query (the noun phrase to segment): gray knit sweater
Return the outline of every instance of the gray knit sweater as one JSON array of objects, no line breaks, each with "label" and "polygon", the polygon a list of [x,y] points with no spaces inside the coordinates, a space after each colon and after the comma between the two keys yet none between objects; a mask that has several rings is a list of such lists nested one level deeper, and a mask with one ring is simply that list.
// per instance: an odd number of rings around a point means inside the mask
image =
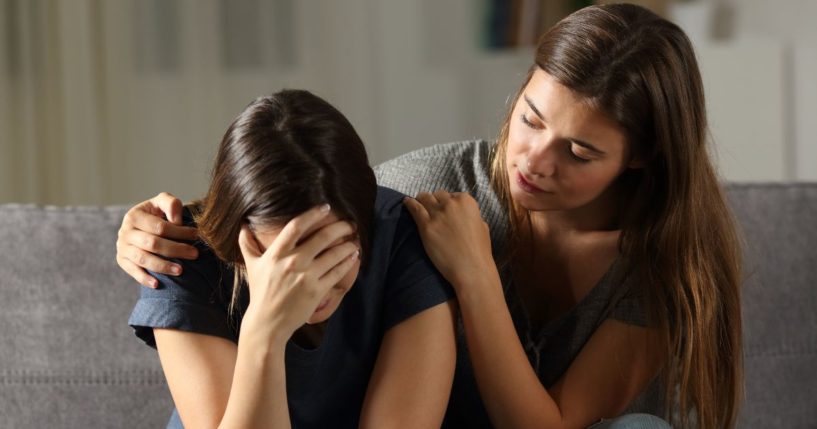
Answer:
[{"label": "gray knit sweater", "polygon": [[[532,329],[525,308],[513,288],[507,270],[502,270],[505,295],[516,329],[530,362],[544,386],[552,386],[563,374],[592,334],[606,318],[613,318],[635,324],[644,325],[644,318],[638,300],[628,293],[628,286],[620,272],[618,260],[585,298],[566,314],[538,329]],[[446,190],[450,192],[468,192],[478,201],[483,218],[490,227],[494,257],[500,256],[504,250],[508,225],[508,218],[490,184],[489,173],[493,143],[486,141],[463,141],[424,148],[398,157],[375,167],[378,183],[412,196],[422,191]],[[471,428],[491,427],[477,388],[460,320],[458,336],[458,358],[454,383],[444,426],[454,428],[464,427]],[[657,385],[653,385],[630,406],[629,412],[660,413]]]},{"label": "gray knit sweater", "polygon": [[492,146],[488,141],[464,141],[433,146],[408,153],[374,167],[378,184],[397,190],[412,197],[422,191],[431,192],[442,189],[451,192],[467,192],[476,199],[480,207],[482,217],[490,227],[492,243],[495,255],[503,249],[507,231],[508,219],[496,194],[491,187],[489,177]]}]

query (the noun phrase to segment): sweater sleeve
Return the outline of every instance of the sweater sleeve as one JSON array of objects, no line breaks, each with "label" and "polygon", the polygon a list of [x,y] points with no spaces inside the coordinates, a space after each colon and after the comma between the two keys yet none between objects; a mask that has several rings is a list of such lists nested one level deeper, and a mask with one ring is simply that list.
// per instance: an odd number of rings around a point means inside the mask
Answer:
[{"label": "sweater sleeve", "polygon": [[413,197],[420,192],[431,192],[442,189],[451,192],[465,192],[474,197],[480,207],[482,217],[490,227],[493,248],[496,258],[503,253],[508,221],[507,215],[491,184],[490,176],[491,162],[495,143],[483,140],[472,140],[436,145],[410,152],[374,167],[378,182],[382,186],[388,187]]}]

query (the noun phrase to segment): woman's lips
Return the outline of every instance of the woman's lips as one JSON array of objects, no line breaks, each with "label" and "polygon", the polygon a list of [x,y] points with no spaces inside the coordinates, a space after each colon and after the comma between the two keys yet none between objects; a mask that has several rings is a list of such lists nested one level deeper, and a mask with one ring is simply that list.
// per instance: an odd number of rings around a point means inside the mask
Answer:
[{"label": "woman's lips", "polygon": [[517,172],[517,184],[525,191],[529,193],[542,193],[546,192],[528,181],[521,172]]}]

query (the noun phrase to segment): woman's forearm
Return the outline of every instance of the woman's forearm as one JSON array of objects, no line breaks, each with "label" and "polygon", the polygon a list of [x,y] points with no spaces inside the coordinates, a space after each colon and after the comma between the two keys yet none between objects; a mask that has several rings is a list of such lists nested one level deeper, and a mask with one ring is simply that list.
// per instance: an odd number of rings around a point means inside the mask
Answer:
[{"label": "woman's forearm", "polygon": [[481,395],[494,426],[506,428],[548,427],[559,428],[562,422],[561,413],[557,404],[542,385],[528,360],[515,329],[504,297],[500,279],[495,269],[491,273],[459,279],[454,281],[467,284],[454,284],[457,291],[470,356]]},{"label": "woman's forearm", "polygon": [[232,386],[227,406],[220,428],[271,428],[291,428],[286,391],[285,356],[285,347],[288,339],[273,333],[249,329],[249,326],[244,326],[240,337]]}]

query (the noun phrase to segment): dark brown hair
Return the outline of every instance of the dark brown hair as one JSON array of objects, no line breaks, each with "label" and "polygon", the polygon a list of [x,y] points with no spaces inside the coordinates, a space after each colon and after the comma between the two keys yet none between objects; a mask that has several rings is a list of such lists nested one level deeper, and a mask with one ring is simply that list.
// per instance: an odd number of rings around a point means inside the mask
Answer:
[{"label": "dark brown hair", "polygon": [[237,301],[243,282],[243,259],[238,243],[239,232],[244,223],[254,227],[281,226],[296,216],[320,204],[329,203],[334,213],[356,225],[361,247],[361,259],[364,266],[367,261],[371,242],[371,230],[376,192],[376,182],[363,143],[348,120],[329,103],[307,91],[299,90],[284,90],[268,96],[260,97],[248,105],[229,126],[218,149],[209,189],[205,198],[195,205],[193,212],[201,237],[221,260],[235,265],[236,278],[231,306],[231,313]]},{"label": "dark brown hair", "polygon": [[[535,71],[541,69],[624,128],[630,146],[645,167],[623,173],[618,180],[624,192],[624,211],[620,216],[620,252],[628,275],[635,279],[653,325],[658,328],[667,360],[662,372],[668,418],[683,427],[694,425],[704,428],[733,428],[741,396],[742,370],[740,287],[741,260],[739,240],[732,214],[728,208],[709,155],[707,145],[707,124],[702,80],[690,41],[679,27],[639,6],[621,4],[585,7],[562,20],[542,37],[535,52],[535,61],[516,97],[517,101]],[[527,216],[510,198],[506,160],[510,110],[501,130],[492,165],[492,182],[510,213],[509,248],[514,248]],[[670,416],[677,400],[681,412]]]}]

